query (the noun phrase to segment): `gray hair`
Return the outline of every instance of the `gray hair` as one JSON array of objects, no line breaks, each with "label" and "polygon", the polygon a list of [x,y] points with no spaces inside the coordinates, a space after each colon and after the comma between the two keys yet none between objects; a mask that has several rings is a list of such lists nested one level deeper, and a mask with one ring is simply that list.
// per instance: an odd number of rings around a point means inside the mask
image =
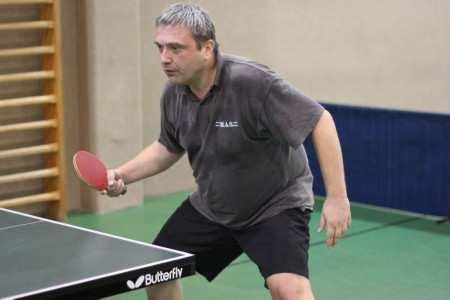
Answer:
[{"label": "gray hair", "polygon": [[216,40],[214,23],[206,11],[199,6],[194,4],[189,4],[177,3],[171,5],[161,12],[160,16],[156,17],[155,23],[156,27],[161,26],[172,26],[181,25],[186,27],[190,30],[199,50],[203,43],[209,40],[213,40],[215,42],[214,53],[217,54],[219,45]]}]

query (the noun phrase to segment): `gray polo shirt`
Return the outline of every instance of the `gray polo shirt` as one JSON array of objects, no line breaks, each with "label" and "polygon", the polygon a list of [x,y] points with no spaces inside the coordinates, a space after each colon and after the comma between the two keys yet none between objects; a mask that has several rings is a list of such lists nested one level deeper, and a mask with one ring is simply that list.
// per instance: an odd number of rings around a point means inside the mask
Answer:
[{"label": "gray polo shirt", "polygon": [[168,83],[163,93],[161,103],[161,130],[159,142],[166,146],[169,151],[176,153],[186,152],[198,187],[189,197],[191,203],[198,211],[211,220],[234,229],[243,228],[275,215],[288,208],[299,207],[306,209],[313,209],[312,177],[304,148],[302,144],[317,123],[324,110],[322,106],[302,93],[267,67],[244,58],[219,54],[217,61],[217,74],[214,84],[209,93],[203,101],[199,101],[187,86]]}]

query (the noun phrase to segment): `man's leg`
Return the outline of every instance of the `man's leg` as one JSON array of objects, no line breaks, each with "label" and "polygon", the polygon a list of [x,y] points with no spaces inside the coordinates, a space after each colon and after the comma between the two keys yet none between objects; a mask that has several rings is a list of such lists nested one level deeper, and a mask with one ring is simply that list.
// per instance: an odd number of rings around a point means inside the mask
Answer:
[{"label": "man's leg", "polygon": [[241,231],[234,232],[236,238],[244,251],[249,257],[257,265],[274,300],[294,300],[314,299],[308,277],[309,225],[310,215],[310,211],[304,211],[299,208],[294,208],[285,210],[274,216],[260,222]]},{"label": "man's leg", "polygon": [[181,300],[182,298],[182,288],[180,280],[173,280],[175,281],[171,281],[151,286],[147,288],[147,295],[149,300]]},{"label": "man's leg", "polygon": [[[169,218],[153,242],[153,244],[194,254],[195,258],[196,272],[211,281],[227,266],[243,252],[240,247],[226,228],[219,224],[214,223],[201,214],[190,204],[189,200],[185,200]],[[150,300],[170,299],[182,299],[182,290],[180,281],[178,280],[160,284],[149,287],[147,292]]]},{"label": "man's leg", "polygon": [[271,295],[273,300],[314,300],[314,298],[309,280],[305,277],[296,274],[290,273],[280,273],[269,276],[266,280],[267,286],[269,287]]}]

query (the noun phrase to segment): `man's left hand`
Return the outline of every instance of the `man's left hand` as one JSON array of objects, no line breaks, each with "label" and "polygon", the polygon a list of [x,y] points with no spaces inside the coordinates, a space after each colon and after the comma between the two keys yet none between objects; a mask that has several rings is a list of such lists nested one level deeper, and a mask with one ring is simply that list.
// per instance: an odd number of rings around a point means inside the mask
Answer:
[{"label": "man's left hand", "polygon": [[327,232],[327,242],[328,247],[332,247],[336,244],[337,240],[341,238],[347,230],[351,224],[351,220],[350,203],[347,197],[341,198],[328,196],[325,201],[323,206],[322,213],[318,230],[319,233],[325,228]]}]

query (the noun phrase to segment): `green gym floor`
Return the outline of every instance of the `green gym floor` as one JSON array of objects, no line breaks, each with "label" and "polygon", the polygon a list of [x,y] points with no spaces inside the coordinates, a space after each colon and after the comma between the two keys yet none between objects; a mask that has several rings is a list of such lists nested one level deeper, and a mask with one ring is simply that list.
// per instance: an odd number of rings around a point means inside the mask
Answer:
[{"label": "green gym floor", "polygon": [[[391,300],[423,300],[427,299],[442,300],[450,300],[450,222],[440,224],[431,218],[427,218],[364,206],[352,204],[352,226],[344,238],[331,250],[324,244],[325,234],[315,232],[319,221],[321,201],[319,198],[316,211],[312,216],[311,225],[310,272],[314,292],[318,300],[334,299],[341,300]],[[69,223],[76,225],[147,242],[151,241],[167,218],[188,193],[178,193],[156,198],[147,198],[142,206],[101,215],[89,214],[70,214]],[[257,269],[245,256],[241,256],[219,276],[213,283],[209,283],[199,275],[183,279],[184,300],[219,300],[228,299],[237,300],[270,299]],[[108,300],[146,299],[145,290],[140,290],[111,297]]]}]

